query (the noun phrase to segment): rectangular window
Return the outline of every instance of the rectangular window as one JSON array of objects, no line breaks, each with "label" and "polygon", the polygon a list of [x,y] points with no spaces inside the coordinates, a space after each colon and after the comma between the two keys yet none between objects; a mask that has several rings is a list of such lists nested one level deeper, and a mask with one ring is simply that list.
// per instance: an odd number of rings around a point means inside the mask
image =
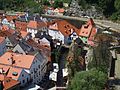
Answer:
[{"label": "rectangular window", "polygon": [[23,80],[23,83],[25,83],[25,80]]}]

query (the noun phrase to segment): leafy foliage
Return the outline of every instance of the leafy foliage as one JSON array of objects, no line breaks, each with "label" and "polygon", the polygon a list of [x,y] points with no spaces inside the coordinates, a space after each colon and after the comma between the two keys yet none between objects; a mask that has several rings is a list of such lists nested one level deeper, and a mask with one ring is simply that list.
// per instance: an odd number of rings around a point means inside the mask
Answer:
[{"label": "leafy foliage", "polygon": [[72,80],[68,87],[68,90],[102,90],[104,87],[107,79],[107,75],[102,72],[95,69],[91,69],[93,70],[79,72],[75,74],[75,76]]},{"label": "leafy foliage", "polygon": [[42,9],[40,4],[35,2],[36,1],[30,0],[0,0],[0,9],[3,10],[9,10],[20,11],[24,11],[28,10],[32,13],[37,13],[35,12],[40,13],[41,9]]},{"label": "leafy foliage", "polygon": [[53,7],[55,8],[59,8],[57,7],[62,8],[63,6],[63,1],[61,0],[55,0],[54,3]]}]

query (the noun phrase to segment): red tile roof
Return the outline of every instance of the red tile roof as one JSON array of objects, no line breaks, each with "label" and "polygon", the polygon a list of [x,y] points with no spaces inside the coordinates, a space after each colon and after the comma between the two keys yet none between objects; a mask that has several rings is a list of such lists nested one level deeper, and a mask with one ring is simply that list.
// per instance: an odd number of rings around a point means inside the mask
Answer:
[{"label": "red tile roof", "polygon": [[1,43],[6,39],[4,37],[0,37],[0,43]]},{"label": "red tile roof", "polygon": [[12,36],[15,32],[12,30],[2,30],[4,31],[0,31],[0,37],[7,37]]},{"label": "red tile roof", "polygon": [[3,71],[3,73],[7,73],[10,67],[11,66],[8,66],[0,64],[0,69],[4,70]]},{"label": "red tile roof", "polygon": [[[18,79],[23,69],[19,68],[11,67],[7,75],[7,77],[10,77],[15,80],[19,80]],[[14,75],[15,72],[17,75]]]},{"label": "red tile roof", "polygon": [[24,38],[29,34],[29,33],[25,31],[20,31],[20,33],[23,39]]},{"label": "red tile roof", "polygon": [[82,25],[82,28],[80,30],[79,36],[89,37],[91,33],[93,26],[94,28],[94,23],[92,19],[90,19],[90,21],[89,19],[85,25]]},{"label": "red tile roof", "polygon": [[94,27],[93,27],[89,38],[87,39],[92,40],[94,40],[94,38],[97,32],[97,29]]},{"label": "red tile roof", "polygon": [[2,90],[8,90],[14,87],[15,87],[15,86],[20,84],[19,81],[15,80],[13,80],[13,79],[9,77],[5,77],[4,82],[3,80],[4,84],[3,82],[4,89]]},{"label": "red tile roof", "polygon": [[56,23],[52,25],[49,25],[49,29],[54,30],[58,30],[58,24]]},{"label": "red tile roof", "polygon": [[63,8],[59,8],[59,13],[64,13],[65,10]]},{"label": "red tile roof", "polygon": [[28,39],[30,40],[27,40],[27,43],[33,47],[36,48],[42,52],[42,54],[46,56],[49,61],[51,61],[50,57],[51,59],[51,50],[50,46],[46,45],[45,46],[43,42],[43,45],[41,41],[40,44],[36,42],[32,39]]},{"label": "red tile roof", "polygon": [[[7,52],[5,54],[0,57],[0,64],[11,65],[11,64],[10,60],[12,59],[13,63],[12,65],[18,67],[25,68],[29,69],[31,66],[33,62],[34,58],[34,56],[30,55],[16,54],[17,53]],[[26,64],[26,62],[27,62],[27,63]]]},{"label": "red tile roof", "polygon": [[15,23],[17,31],[18,30],[27,31],[27,28],[28,22],[16,20]]},{"label": "red tile roof", "polygon": [[[60,31],[64,36],[68,36],[72,34],[74,30],[78,35],[80,30],[76,28],[76,27],[69,23],[65,20],[53,20],[52,22],[48,22],[48,26],[50,26],[50,29],[55,29]],[[57,27],[55,26],[54,28],[54,24],[57,23]]]},{"label": "red tile roof", "polygon": [[6,17],[8,21],[12,21],[11,20],[19,18],[18,17],[18,15],[7,15]]},{"label": "red tile roof", "polygon": [[41,21],[42,22],[32,21],[32,20],[28,23],[27,27],[35,29],[41,28],[47,26],[46,23]]},{"label": "red tile roof", "polygon": [[3,81],[5,77],[3,74],[0,74],[0,81]]},{"label": "red tile roof", "polygon": [[2,25],[2,30],[9,30],[9,27],[6,25]]}]

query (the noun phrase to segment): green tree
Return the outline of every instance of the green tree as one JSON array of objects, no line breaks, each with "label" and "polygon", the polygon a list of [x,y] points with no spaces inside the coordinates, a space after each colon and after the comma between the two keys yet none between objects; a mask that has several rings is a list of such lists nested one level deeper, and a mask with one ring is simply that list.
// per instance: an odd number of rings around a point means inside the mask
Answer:
[{"label": "green tree", "polygon": [[43,2],[43,5],[47,5],[50,6],[50,4],[48,0],[43,0],[42,4]]},{"label": "green tree", "polygon": [[107,75],[104,73],[95,69],[94,69],[87,71],[83,71],[76,73],[75,77],[73,78],[71,82],[68,86],[68,90],[103,90],[105,86],[105,84],[107,80]]},{"label": "green tree", "polygon": [[54,4],[53,5],[54,8],[59,8],[57,7],[62,8],[63,6],[63,1],[62,0],[58,1],[60,0],[55,0]]},{"label": "green tree", "polygon": [[117,10],[120,10],[120,0],[115,0],[115,1],[114,5]]},{"label": "green tree", "polygon": [[42,8],[40,4],[35,2],[36,1],[30,0],[0,0],[0,9],[3,10],[8,10],[21,11],[25,11],[29,9],[31,13],[32,11],[34,13],[35,12],[40,13],[40,12]]},{"label": "green tree", "polygon": [[96,42],[98,42],[98,45],[97,46],[93,48],[93,55],[90,56],[93,57],[91,62],[89,62],[88,67],[89,69],[94,68],[98,69],[106,73],[108,73],[108,69],[109,70],[112,58],[111,55],[109,48],[110,43],[112,39],[112,38],[107,35],[99,34],[96,38]]}]

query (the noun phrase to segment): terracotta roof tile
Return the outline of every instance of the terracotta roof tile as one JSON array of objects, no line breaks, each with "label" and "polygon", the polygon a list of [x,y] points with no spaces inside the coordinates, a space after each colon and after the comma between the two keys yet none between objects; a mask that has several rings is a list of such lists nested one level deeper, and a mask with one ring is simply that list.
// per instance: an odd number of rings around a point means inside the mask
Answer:
[{"label": "terracotta roof tile", "polygon": [[2,30],[9,30],[9,27],[6,25],[2,25]]},{"label": "terracotta roof tile", "polygon": [[58,26],[56,22],[55,24],[51,25],[49,25],[49,29],[54,30],[58,30]]},{"label": "terracotta roof tile", "polygon": [[51,50],[50,46],[44,44],[43,42],[43,45],[41,41],[40,44],[36,42],[32,39],[28,39],[27,42],[28,44],[37,49],[41,51],[43,55],[44,55],[48,58],[47,59],[51,61],[50,59],[51,55]]},{"label": "terracotta roof tile", "polygon": [[82,25],[82,27],[79,34],[80,36],[89,37],[90,33],[91,33],[92,27],[91,25]]},{"label": "terracotta roof tile", "polygon": [[16,15],[7,15],[6,17],[8,21],[10,21],[14,19],[17,19],[19,17]]},{"label": "terracotta roof tile", "polygon": [[93,27],[89,38],[88,39],[90,40],[94,40],[94,36],[96,35],[97,31],[98,30],[94,27]]},{"label": "terracotta roof tile", "polygon": [[63,20],[54,20],[50,22],[47,22],[47,26],[49,26],[49,29],[58,30],[65,36],[69,36],[70,35],[74,32],[78,33],[76,34],[79,35],[80,31],[80,30],[73,25],[68,22],[69,21]]},{"label": "terracotta roof tile", "polygon": [[5,90],[12,89],[10,88],[17,86],[15,85],[19,85],[19,81],[13,80],[13,79],[9,77],[5,77],[3,85],[4,86],[4,90]]},{"label": "terracotta roof tile", "polygon": [[3,81],[5,77],[3,74],[0,74],[0,81]]},{"label": "terracotta roof tile", "polygon": [[68,36],[72,34],[74,30],[75,31],[77,28],[66,21],[64,20],[62,20],[58,22],[58,28],[61,33],[65,36]]},{"label": "terracotta roof tile", "polygon": [[64,13],[65,10],[63,8],[59,8],[59,13]]},{"label": "terracotta roof tile", "polygon": [[13,35],[14,33],[14,31],[12,30],[7,30],[3,31],[0,31],[0,37],[8,37]]},{"label": "terracotta roof tile", "polygon": [[46,23],[41,21],[42,22],[32,21],[32,20],[28,23],[27,27],[36,29],[41,28],[47,26]]},{"label": "terracotta roof tile", "polygon": [[[11,65],[11,62],[10,60],[12,59],[13,63],[12,65],[18,67],[25,68],[29,69],[30,68],[32,63],[34,59],[34,56],[30,55],[16,54],[17,53],[7,52],[5,54],[0,57],[0,63],[2,64]],[[27,62],[27,63],[26,64],[26,62]]]},{"label": "terracotta roof tile", "polygon": [[8,66],[0,64],[0,69],[3,69],[3,73],[7,73],[8,69],[9,71],[10,66]]},{"label": "terracotta roof tile", "polygon": [[0,37],[0,43],[1,43],[6,39],[4,37]]},{"label": "terracotta roof tile", "polygon": [[25,31],[20,31],[22,37],[25,38],[29,33]]},{"label": "terracotta roof tile", "polygon": [[[19,68],[17,68],[11,67],[7,75],[7,77],[10,77],[15,80],[19,80],[18,79],[23,69]],[[14,73],[16,74],[18,75],[14,75]]]},{"label": "terracotta roof tile", "polygon": [[90,36],[92,29],[94,26],[94,22],[91,18],[90,21],[89,19],[85,25],[81,25],[83,26],[81,27],[79,35],[81,36],[88,37]]}]

